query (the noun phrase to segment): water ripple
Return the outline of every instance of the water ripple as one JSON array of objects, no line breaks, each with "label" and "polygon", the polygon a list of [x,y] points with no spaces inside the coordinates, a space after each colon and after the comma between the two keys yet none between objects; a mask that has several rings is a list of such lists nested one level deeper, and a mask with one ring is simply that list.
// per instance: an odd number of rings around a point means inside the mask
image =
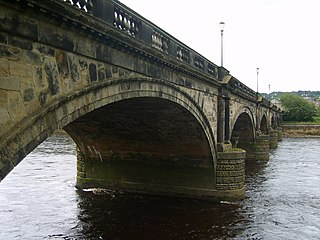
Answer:
[{"label": "water ripple", "polygon": [[259,162],[247,164],[246,169],[246,196],[244,200],[232,203],[228,202],[214,203],[192,200],[135,195],[98,189],[76,190],[74,186],[76,169],[75,145],[69,137],[62,135],[58,135],[50,138],[42,144],[19,164],[9,176],[0,183],[0,239],[120,239],[198,239],[273,239],[319,239],[320,233],[320,194],[319,190],[320,168],[320,138],[302,138],[284,139],[277,149],[272,151],[269,162]]}]

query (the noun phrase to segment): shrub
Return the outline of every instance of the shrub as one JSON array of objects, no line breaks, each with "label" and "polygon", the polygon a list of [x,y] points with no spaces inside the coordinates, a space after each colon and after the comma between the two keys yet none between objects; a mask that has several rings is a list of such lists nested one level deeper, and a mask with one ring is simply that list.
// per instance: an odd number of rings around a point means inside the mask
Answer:
[{"label": "shrub", "polygon": [[312,103],[306,100],[299,96],[292,94],[285,94],[281,96],[281,102],[284,108],[284,112],[283,119],[285,121],[313,121],[313,119],[317,114],[317,110],[315,104]]}]

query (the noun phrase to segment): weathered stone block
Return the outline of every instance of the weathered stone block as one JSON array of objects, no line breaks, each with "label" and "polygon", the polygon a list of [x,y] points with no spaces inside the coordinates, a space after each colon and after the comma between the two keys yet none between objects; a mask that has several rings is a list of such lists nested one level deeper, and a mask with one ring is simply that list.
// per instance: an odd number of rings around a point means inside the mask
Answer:
[{"label": "weathered stone block", "polygon": [[33,41],[31,41],[27,39],[23,39],[18,37],[14,37],[13,35],[13,37],[9,36],[8,43],[9,45],[30,51],[32,50],[33,46]]},{"label": "weathered stone block", "polygon": [[35,73],[34,81],[36,89],[39,91],[39,90],[44,88],[46,86],[45,83],[43,76],[43,68],[41,67],[36,67],[34,71]]},{"label": "weathered stone block", "polygon": [[27,88],[29,89],[25,89],[23,94],[24,102],[28,102],[32,101],[35,97],[34,90],[33,88]]},{"label": "weathered stone block", "polygon": [[98,80],[100,81],[104,81],[106,78],[106,71],[103,64],[98,64]]},{"label": "weathered stone block", "polygon": [[0,77],[7,76],[9,75],[9,62],[6,60],[4,60],[0,59]]},{"label": "weathered stone block", "polygon": [[10,61],[9,63],[9,67],[10,75],[14,76],[27,77],[32,79],[33,77],[33,66],[29,65],[24,64],[26,63],[20,62]]},{"label": "weathered stone block", "polygon": [[89,73],[91,82],[93,82],[97,81],[97,72],[96,65],[94,63],[90,63],[89,66]]},{"label": "weathered stone block", "polygon": [[20,58],[20,49],[9,46],[0,45],[0,56],[1,58],[5,58],[9,60],[11,60],[18,61]]},{"label": "weathered stone block", "polygon": [[0,33],[0,43],[5,44],[9,43],[8,42],[8,34],[1,32]]},{"label": "weathered stone block", "polygon": [[21,60],[27,64],[30,65],[37,66],[41,66],[43,62],[44,57],[38,50],[33,48],[31,51],[23,51],[22,53]]},{"label": "weathered stone block", "polygon": [[19,91],[21,88],[21,78],[18,76],[8,76],[6,77],[1,77],[0,85],[0,89],[16,91]]},{"label": "weathered stone block", "polygon": [[63,78],[68,78],[70,75],[68,59],[67,54],[65,51],[56,50],[58,51],[55,51],[55,56],[56,62],[60,76]]},{"label": "weathered stone block", "polygon": [[59,92],[60,87],[59,84],[58,78],[59,74],[57,66],[54,60],[50,58],[46,58],[45,65],[45,70],[48,83],[48,87],[52,95],[57,95]]},{"label": "weathered stone block", "polygon": [[75,47],[75,52],[80,53],[78,54],[83,55],[89,57],[95,58],[96,51],[95,44],[92,40],[84,37],[84,38],[79,36],[77,39],[76,37],[74,41]]},{"label": "weathered stone block", "polygon": [[223,177],[222,182],[224,184],[231,184],[235,182],[234,177]]},{"label": "weathered stone block", "polygon": [[242,174],[242,176],[238,176],[234,177],[233,181],[234,179],[234,183],[243,183],[245,181],[245,177],[244,176],[246,175]]},{"label": "weathered stone block", "polygon": [[230,177],[234,177],[243,176],[244,174],[243,170],[238,170],[240,171],[229,171],[229,175]]},{"label": "weathered stone block", "polygon": [[105,67],[106,71],[106,77],[107,79],[112,78],[112,69],[110,65],[106,65]]},{"label": "weathered stone block", "polygon": [[70,33],[63,29],[58,29],[48,24],[44,23],[41,25],[41,29],[39,35],[40,41],[49,45],[66,50],[73,52],[75,47],[75,46],[72,33]]},{"label": "weathered stone block", "polygon": [[40,92],[38,98],[40,105],[43,106],[47,101],[47,93],[45,92]]},{"label": "weathered stone block", "polygon": [[104,62],[112,63],[113,61],[112,50],[108,47],[106,45],[98,44],[96,46],[96,56],[97,60],[106,61]]},{"label": "weathered stone block", "polygon": [[222,184],[223,182],[223,178],[222,177],[218,177],[217,175],[216,180],[217,185],[218,184]]},{"label": "weathered stone block", "polygon": [[217,177],[228,177],[229,176],[229,172],[227,171],[217,171],[217,175],[216,173]]},{"label": "weathered stone block", "polygon": [[34,49],[38,50],[40,53],[46,56],[49,56],[54,57],[55,55],[55,49],[47,45],[45,45],[41,44],[37,42],[33,44]]},{"label": "weathered stone block", "polygon": [[6,126],[10,119],[10,118],[7,107],[8,102],[7,91],[0,89],[0,123],[0,136],[1,134],[7,126]]},{"label": "weathered stone block", "polygon": [[73,54],[69,53],[67,54],[68,58],[69,66],[70,68],[71,78],[73,82],[79,82],[80,78],[79,65],[79,60],[77,56]]},{"label": "weathered stone block", "polygon": [[20,15],[9,12],[3,12],[0,16],[0,28],[5,30],[11,33],[21,35],[27,37],[31,39],[37,39],[38,35],[38,27],[35,21],[28,19],[19,14]]}]

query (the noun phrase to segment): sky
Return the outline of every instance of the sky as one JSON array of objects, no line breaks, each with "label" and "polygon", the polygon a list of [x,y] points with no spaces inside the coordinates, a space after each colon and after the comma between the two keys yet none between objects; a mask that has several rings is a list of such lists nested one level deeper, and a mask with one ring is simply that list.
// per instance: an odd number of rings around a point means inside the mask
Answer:
[{"label": "sky", "polygon": [[[251,88],[256,91],[258,82],[258,88],[259,92],[269,93],[270,84],[270,92],[279,91],[296,91],[301,90],[320,91],[320,77],[316,75],[320,67],[320,13],[320,0],[188,0],[120,0],[120,1],[182,42],[211,61],[220,66],[221,61],[220,51],[221,47],[220,22],[225,22],[223,42],[223,66],[230,71],[230,74]],[[259,68],[259,74],[257,78],[257,68]]]}]

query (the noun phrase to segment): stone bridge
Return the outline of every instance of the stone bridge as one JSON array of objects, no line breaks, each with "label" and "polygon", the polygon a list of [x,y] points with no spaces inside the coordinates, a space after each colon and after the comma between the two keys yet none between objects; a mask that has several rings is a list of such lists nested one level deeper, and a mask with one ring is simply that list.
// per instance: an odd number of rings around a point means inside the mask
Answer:
[{"label": "stone bridge", "polygon": [[106,187],[111,189],[154,194],[213,199],[238,199],[244,197],[245,160],[269,160],[269,148],[274,148],[281,137],[281,111],[231,75],[228,70],[213,63],[129,8],[115,0],[45,0],[0,0],[0,180],[4,178],[24,157],[58,129],[64,129],[73,139],[77,146],[77,188]]}]

